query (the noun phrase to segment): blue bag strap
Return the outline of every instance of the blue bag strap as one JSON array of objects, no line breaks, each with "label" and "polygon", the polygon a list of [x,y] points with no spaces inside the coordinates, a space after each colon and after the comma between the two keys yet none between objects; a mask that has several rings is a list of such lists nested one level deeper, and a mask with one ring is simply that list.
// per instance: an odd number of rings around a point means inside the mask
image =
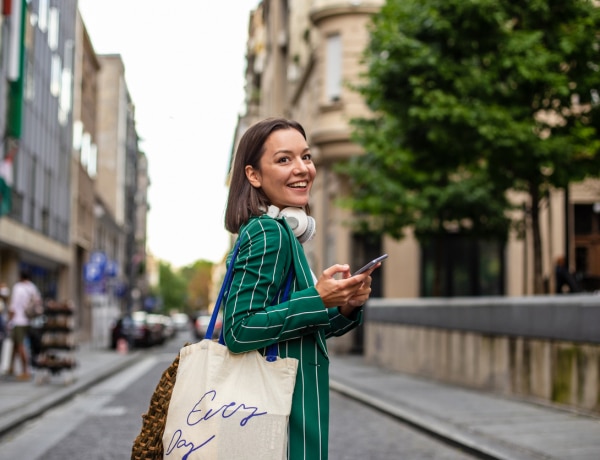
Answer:
[{"label": "blue bag strap", "polygon": [[[213,310],[210,321],[205,334],[205,338],[212,339],[217,318],[223,299],[228,294],[233,278],[233,269],[236,258],[239,251],[240,242],[241,238],[238,238],[222,285]],[[285,301],[289,300],[291,286],[294,275],[293,264],[289,271],[284,287],[283,296],[280,300]],[[273,344],[268,346],[266,352],[267,361],[275,361],[278,356],[278,343]],[[219,343],[224,345],[223,327],[221,330],[219,338]],[[272,305],[278,301],[278,294],[273,301]]]},{"label": "blue bag strap", "polygon": [[[240,242],[240,238],[238,238],[232,256],[231,261],[228,268],[214,307],[209,324],[206,331],[204,338],[212,339],[216,322],[222,301],[224,296],[229,289],[232,281],[233,273],[233,268],[235,260],[239,251]],[[221,331],[221,335],[222,337],[222,329]],[[221,343],[221,338],[219,340]]]},{"label": "blue bag strap", "polygon": [[[294,271],[293,264],[290,268],[286,281],[284,291],[281,300],[285,301],[289,300],[290,291],[292,279],[293,279]],[[278,354],[278,343],[276,342],[267,347],[265,356],[267,361],[271,362],[277,360]],[[271,304],[274,305],[278,300],[277,295]]]}]

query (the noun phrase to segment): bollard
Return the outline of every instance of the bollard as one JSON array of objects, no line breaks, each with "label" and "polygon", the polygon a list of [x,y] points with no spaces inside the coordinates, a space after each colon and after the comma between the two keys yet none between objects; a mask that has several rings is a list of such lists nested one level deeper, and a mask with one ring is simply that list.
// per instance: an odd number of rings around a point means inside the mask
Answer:
[{"label": "bollard", "polygon": [[128,352],[128,343],[126,339],[122,338],[119,338],[117,342],[117,352],[120,354],[127,354]]}]

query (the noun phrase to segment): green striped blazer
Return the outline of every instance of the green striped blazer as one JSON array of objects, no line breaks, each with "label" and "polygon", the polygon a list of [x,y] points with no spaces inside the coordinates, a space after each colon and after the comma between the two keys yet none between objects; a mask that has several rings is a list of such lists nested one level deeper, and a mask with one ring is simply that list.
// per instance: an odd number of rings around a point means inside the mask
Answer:
[{"label": "green striped blazer", "polygon": [[[358,312],[355,319],[351,320],[340,314],[337,308],[326,308],[314,286],[315,282],[301,245],[284,219],[277,219],[264,215],[252,218],[240,230],[238,238],[241,238],[239,253],[235,261],[233,280],[224,308],[223,328],[225,342],[231,352],[236,353],[259,349],[278,342],[280,356],[298,358],[299,364],[290,417],[288,459],[327,460],[328,450],[329,406],[329,361],[325,338],[342,335],[355,327],[362,321],[362,311]],[[292,266],[295,273],[289,300],[284,302],[276,299]]]}]

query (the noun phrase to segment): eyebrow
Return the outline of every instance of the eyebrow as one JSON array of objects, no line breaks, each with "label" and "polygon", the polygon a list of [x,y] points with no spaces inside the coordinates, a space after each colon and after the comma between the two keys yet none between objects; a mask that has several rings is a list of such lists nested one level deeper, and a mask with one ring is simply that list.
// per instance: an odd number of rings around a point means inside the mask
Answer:
[{"label": "eyebrow", "polygon": [[[294,151],[284,148],[277,150],[272,154],[275,155],[281,153],[283,153],[292,154],[293,152]],[[309,146],[302,151],[302,153],[309,151],[310,151],[311,147]]]}]

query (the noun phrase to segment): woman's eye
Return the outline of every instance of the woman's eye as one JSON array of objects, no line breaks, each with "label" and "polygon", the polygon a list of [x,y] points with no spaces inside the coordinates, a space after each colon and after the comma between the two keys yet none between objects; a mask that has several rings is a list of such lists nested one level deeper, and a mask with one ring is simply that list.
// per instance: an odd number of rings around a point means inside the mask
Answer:
[{"label": "woman's eye", "polygon": [[312,155],[310,153],[306,153],[308,154],[303,155],[303,160],[310,160],[312,159]]},{"label": "woman's eye", "polygon": [[278,162],[281,163],[285,163],[289,161],[289,158],[287,157],[283,157],[279,158]]}]

